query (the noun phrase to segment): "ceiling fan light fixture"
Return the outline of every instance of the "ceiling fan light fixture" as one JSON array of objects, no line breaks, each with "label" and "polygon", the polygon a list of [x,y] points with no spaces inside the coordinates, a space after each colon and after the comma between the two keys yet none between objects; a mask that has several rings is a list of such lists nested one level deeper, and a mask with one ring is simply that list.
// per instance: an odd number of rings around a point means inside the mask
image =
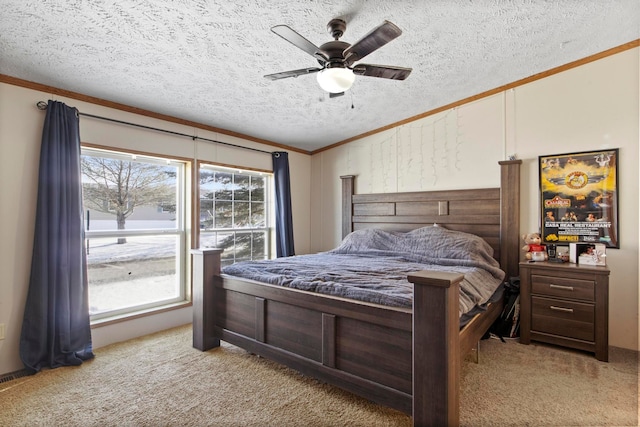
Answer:
[{"label": "ceiling fan light fixture", "polygon": [[350,68],[334,67],[332,68],[326,68],[317,73],[317,81],[321,88],[327,92],[332,93],[340,93],[349,90],[355,81],[355,75]]}]

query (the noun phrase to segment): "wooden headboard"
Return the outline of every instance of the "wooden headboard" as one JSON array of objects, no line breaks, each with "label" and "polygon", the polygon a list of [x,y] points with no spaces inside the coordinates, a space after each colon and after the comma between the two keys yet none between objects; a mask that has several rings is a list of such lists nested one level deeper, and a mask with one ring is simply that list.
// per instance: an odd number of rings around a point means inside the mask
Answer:
[{"label": "wooden headboard", "polygon": [[352,231],[367,228],[378,228],[399,231],[407,231],[426,226],[437,224],[452,230],[462,231],[478,235],[486,240],[494,248],[494,256],[499,262],[508,277],[519,276],[518,264],[520,255],[520,170],[521,160],[499,162],[501,169],[501,186],[497,188],[367,194],[354,194],[354,175],[342,176],[342,230],[343,238]]}]

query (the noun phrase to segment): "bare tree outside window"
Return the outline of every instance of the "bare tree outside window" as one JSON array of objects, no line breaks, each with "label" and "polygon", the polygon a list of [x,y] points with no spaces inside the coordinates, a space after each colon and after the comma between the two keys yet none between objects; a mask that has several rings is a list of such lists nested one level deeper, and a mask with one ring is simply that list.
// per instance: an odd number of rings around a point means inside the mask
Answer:
[{"label": "bare tree outside window", "polygon": [[[144,206],[162,206],[164,211],[175,211],[175,169],[147,163],[125,160],[88,156],[81,157],[81,168],[83,176],[83,197],[85,207],[96,211],[115,215],[118,230],[124,230],[127,218],[132,215],[137,207]],[[117,243],[122,244],[126,243],[126,238],[120,236]]]}]

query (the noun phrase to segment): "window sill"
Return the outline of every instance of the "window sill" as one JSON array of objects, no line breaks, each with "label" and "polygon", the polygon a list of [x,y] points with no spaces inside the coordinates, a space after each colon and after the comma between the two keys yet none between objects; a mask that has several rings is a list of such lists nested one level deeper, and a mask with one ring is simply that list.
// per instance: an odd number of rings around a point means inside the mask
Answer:
[{"label": "window sill", "polygon": [[157,307],[138,311],[91,321],[90,325],[91,329],[97,328],[124,322],[139,318],[145,317],[188,307],[192,305],[192,301],[183,301],[175,303]]}]

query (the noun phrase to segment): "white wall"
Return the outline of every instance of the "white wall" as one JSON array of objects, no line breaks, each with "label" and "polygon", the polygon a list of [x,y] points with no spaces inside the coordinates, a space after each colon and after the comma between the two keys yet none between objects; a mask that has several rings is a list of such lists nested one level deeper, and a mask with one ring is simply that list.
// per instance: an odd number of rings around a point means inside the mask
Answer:
[{"label": "white wall", "polygon": [[639,95],[639,49],[635,48],[537,81],[316,154],[312,158],[312,190],[316,197],[312,201],[312,246],[312,251],[329,250],[340,242],[340,175],[356,174],[356,192],[360,193],[493,187],[500,185],[498,161],[514,154],[523,159],[521,233],[539,231],[539,217],[538,156],[610,148],[620,148],[619,181],[619,220],[621,248],[607,250],[607,261],[611,271],[610,284],[610,345],[638,350],[638,295]]},{"label": "white wall", "polygon": [[[37,180],[40,142],[45,113],[36,108],[36,102],[51,99],[49,94],[16,86],[0,83],[0,237],[0,323],[6,324],[6,338],[0,341],[0,374],[22,369],[18,351],[20,332],[29,279],[37,189]],[[183,158],[204,160],[241,167],[271,170],[271,155],[223,146],[112,123],[81,116],[80,131],[82,142]],[[289,152],[292,189],[292,203],[296,253],[308,253],[310,248],[310,156],[294,152]],[[92,329],[94,348],[191,322],[191,307]],[[82,112],[188,134],[268,151],[282,151],[273,147],[250,141],[167,122],[61,97],[54,98],[76,108]]]}]

